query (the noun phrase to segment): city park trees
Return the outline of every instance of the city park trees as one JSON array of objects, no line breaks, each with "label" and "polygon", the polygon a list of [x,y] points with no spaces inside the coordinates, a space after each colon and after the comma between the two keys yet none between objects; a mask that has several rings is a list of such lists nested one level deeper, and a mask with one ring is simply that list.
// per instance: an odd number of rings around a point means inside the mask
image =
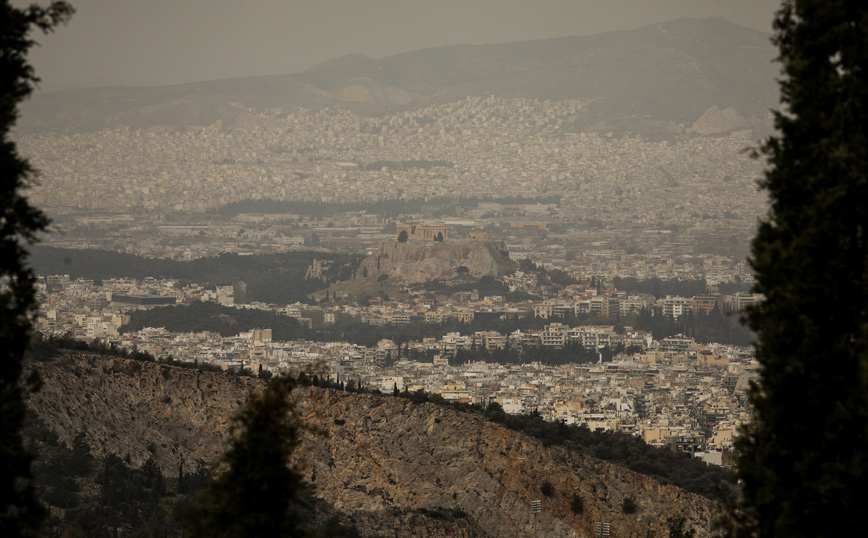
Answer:
[{"label": "city park trees", "polygon": [[[35,535],[42,519],[43,510],[36,499],[32,482],[31,457],[24,448],[21,433],[25,412],[21,381],[23,356],[30,339],[35,304],[34,274],[27,264],[25,245],[35,242],[37,233],[47,226],[48,220],[44,214],[28,202],[23,192],[34,180],[35,173],[26,160],[19,155],[10,132],[18,117],[18,104],[31,94],[38,80],[31,65],[27,61],[27,53],[35,43],[28,35],[34,28],[47,32],[67,21],[74,11],[67,2],[55,1],[44,7],[35,5],[25,8],[14,7],[9,0],[0,2],[0,128],[0,406],[0,536],[11,537]],[[28,378],[29,388],[38,388],[38,376]]]},{"label": "city park trees", "polygon": [[743,498],[730,521],[729,534],[742,537],[868,536],[865,501],[868,497],[868,237],[868,51],[868,4],[861,0],[786,0],[776,15],[774,40],[780,49],[782,110],[775,115],[779,134],[769,139],[762,148],[770,164],[761,185],[769,194],[771,205],[753,243],[752,262],[757,274],[756,292],[765,294],[765,301],[750,310],[746,319],[759,338],[756,348],[760,381],[749,394],[756,414],[737,442],[737,474],[743,486]]}]

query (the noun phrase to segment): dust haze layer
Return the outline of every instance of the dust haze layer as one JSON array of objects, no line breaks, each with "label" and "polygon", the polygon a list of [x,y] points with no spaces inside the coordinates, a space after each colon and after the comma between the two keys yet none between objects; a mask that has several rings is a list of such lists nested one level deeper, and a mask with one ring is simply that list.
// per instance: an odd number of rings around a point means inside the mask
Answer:
[{"label": "dust haze layer", "polygon": [[421,50],[378,59],[355,55],[338,58],[297,74],[237,78],[158,87],[116,87],[66,91],[37,95],[24,108],[18,132],[24,134],[49,131],[78,132],[120,127],[145,128],[156,126],[205,126],[221,120],[231,125],[261,109],[299,106],[317,108],[341,106],[363,115],[380,115],[455,101],[471,96],[494,95],[498,97],[582,101],[589,104],[583,123],[616,125],[625,121],[668,122],[690,126],[712,107],[735,109],[741,116],[763,119],[777,103],[775,52],[766,34],[718,19],[681,19],[628,31],[495,45],[451,46]]}]

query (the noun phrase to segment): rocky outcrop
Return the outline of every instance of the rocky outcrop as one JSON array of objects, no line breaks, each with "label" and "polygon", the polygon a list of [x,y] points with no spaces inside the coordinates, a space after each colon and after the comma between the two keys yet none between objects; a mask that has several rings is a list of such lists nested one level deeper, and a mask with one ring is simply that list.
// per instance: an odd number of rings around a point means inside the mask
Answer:
[{"label": "rocky outcrop", "polygon": [[716,106],[711,106],[687,131],[704,136],[726,133],[738,130],[750,129],[750,126],[745,118],[741,116],[735,108],[731,107],[721,110]]},{"label": "rocky outcrop", "polygon": [[[560,447],[543,447],[539,442],[480,418],[429,404],[416,405],[403,398],[361,396],[326,390],[310,389],[303,391],[298,410],[305,422],[320,427],[325,434],[307,436],[300,454],[308,463],[304,472],[317,488],[317,493],[342,511],[351,513],[373,509],[385,511],[393,507],[428,510],[447,509],[463,511],[488,536],[525,536],[531,532],[530,500],[542,499],[543,510],[538,519],[539,536],[593,536],[593,521],[610,522],[614,536],[646,537],[649,529],[657,536],[666,535],[666,517],[682,513],[702,537],[710,533],[711,503],[705,499],[622,468]],[[569,507],[574,493],[584,498],[584,513],[575,515]],[[623,514],[622,502],[631,496],[639,507],[635,514]],[[554,494],[548,497],[539,490],[545,481],[553,485]]]},{"label": "rocky outcrop", "polygon": [[98,355],[90,353],[69,353],[50,362],[41,362],[36,365],[45,383],[42,389],[31,396],[30,406],[61,440],[70,444],[79,433],[84,433],[93,454],[101,457],[110,454],[129,456],[132,466],[140,466],[153,454],[166,474],[174,473],[182,461],[188,470],[193,469],[199,459],[209,462],[216,461],[226,449],[228,421],[251,392],[263,386],[260,380]]},{"label": "rocky outcrop", "polygon": [[[558,447],[544,447],[537,441],[474,416],[430,404],[418,405],[402,398],[355,394],[311,387],[296,390],[298,415],[310,428],[296,453],[297,464],[316,491],[316,496],[367,536],[475,536],[498,537],[525,536],[531,534],[530,500],[541,499],[543,510],[537,521],[540,536],[593,536],[593,522],[609,522],[614,536],[645,538],[666,535],[666,517],[681,513],[702,538],[710,535],[711,501],[600,460]],[[133,465],[140,465],[152,452],[167,474],[173,474],[179,462],[214,461],[225,449],[227,420],[251,392],[264,386],[259,380],[86,354],[73,354],[38,365],[46,386],[29,400],[31,408],[67,443],[82,431],[95,454],[129,455]],[[576,515],[569,507],[574,494],[584,499],[584,512]],[[633,498],[638,508],[634,514],[623,514],[622,503],[627,496]],[[553,485],[550,497],[540,491],[545,481]]]},{"label": "rocky outcrop", "polygon": [[506,245],[502,241],[484,240],[456,240],[458,241],[435,242],[411,241],[404,243],[393,241],[385,241],[380,243],[377,253],[366,258],[360,266],[359,273],[367,272],[370,279],[382,274],[388,274],[390,281],[409,283],[417,283],[456,277],[458,268],[465,267],[470,275],[476,277],[488,276],[497,277],[507,273],[514,268],[515,263],[509,259]]}]

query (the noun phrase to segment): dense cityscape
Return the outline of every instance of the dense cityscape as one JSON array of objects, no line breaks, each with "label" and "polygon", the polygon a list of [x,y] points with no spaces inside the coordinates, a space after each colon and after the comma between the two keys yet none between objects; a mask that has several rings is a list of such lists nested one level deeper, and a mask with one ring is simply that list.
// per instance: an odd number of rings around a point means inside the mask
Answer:
[{"label": "dense cityscape", "polygon": [[868,535],[866,461],[868,450],[868,349],[866,97],[866,7],[841,0],[756,0],[738,3],[646,0],[635,6],[603,2],[386,3],[368,2],[217,4],[196,0],[168,6],[55,0],[22,8],[3,1],[0,108],[0,409],[0,535],[77,538],[260,537],[460,537],[688,538]]},{"label": "dense cityscape", "polygon": [[[738,312],[759,298],[746,293],[754,277],[744,260],[745,245],[766,202],[754,186],[762,166],[743,151],[751,144],[751,130],[701,138],[687,133],[691,126],[676,126],[682,134],[649,141],[637,135],[580,132],[571,127],[589,103],[482,97],[371,119],[343,109],[246,109],[243,123],[182,128],[114,129],[78,134],[50,133],[24,136],[20,145],[42,172],[41,185],[32,192],[34,201],[48,208],[61,232],[46,239],[53,248],[103,249],[155,258],[190,260],[232,252],[243,255],[311,251],[372,255],[383,242],[395,241],[396,226],[408,221],[449,231],[446,244],[481,238],[503,240],[513,260],[525,259],[568,275],[576,284],[557,286],[521,269],[496,276],[504,289],[525,294],[522,301],[471,289],[440,301],[393,277],[387,289],[394,297],[375,289],[361,300],[341,284],[311,295],[307,305],[235,301],[236,286],[184,284],[176,280],[117,278],[103,281],[44,274],[38,329],[47,335],[68,335],[170,358],[273,373],[311,371],[379,391],[426,391],[449,400],[486,405],[496,402],[508,413],[537,413],[548,419],[634,435],[653,445],[699,453],[710,462],[728,465],[733,431],[750,417],[744,392],[755,375],[751,349],[745,344],[699,343],[691,336],[673,334],[655,339],[651,332],[609,322],[647,311],[674,321],[691,313]],[[370,346],[345,341],[277,340],[267,326],[227,336],[211,331],[175,332],[157,326],[119,332],[137,309],[202,301],[286,315],[310,328],[346,320],[377,326],[471,321],[486,318],[549,320],[545,327],[519,327],[511,332],[459,330],[411,342],[385,338]],[[705,281],[704,294],[686,297],[627,293],[611,283],[623,279]],[[563,364],[548,364],[520,357],[528,349],[583,349]],[[519,355],[516,364],[497,363],[496,352],[507,349]],[[719,285],[732,285],[741,291],[721,293]],[[592,326],[568,320],[598,318]],[[483,363],[474,352],[480,348],[489,354]]]}]

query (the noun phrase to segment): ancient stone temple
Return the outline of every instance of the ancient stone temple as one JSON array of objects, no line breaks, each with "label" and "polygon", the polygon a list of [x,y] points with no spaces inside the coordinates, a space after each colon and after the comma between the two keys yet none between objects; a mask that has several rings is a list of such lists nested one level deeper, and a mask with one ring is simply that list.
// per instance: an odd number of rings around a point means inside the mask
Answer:
[{"label": "ancient stone temple", "polygon": [[411,240],[423,240],[430,241],[443,239],[444,240],[448,238],[448,229],[446,225],[429,225],[409,223],[407,224],[398,224],[396,230],[398,237],[404,230],[407,234],[407,238]]}]

